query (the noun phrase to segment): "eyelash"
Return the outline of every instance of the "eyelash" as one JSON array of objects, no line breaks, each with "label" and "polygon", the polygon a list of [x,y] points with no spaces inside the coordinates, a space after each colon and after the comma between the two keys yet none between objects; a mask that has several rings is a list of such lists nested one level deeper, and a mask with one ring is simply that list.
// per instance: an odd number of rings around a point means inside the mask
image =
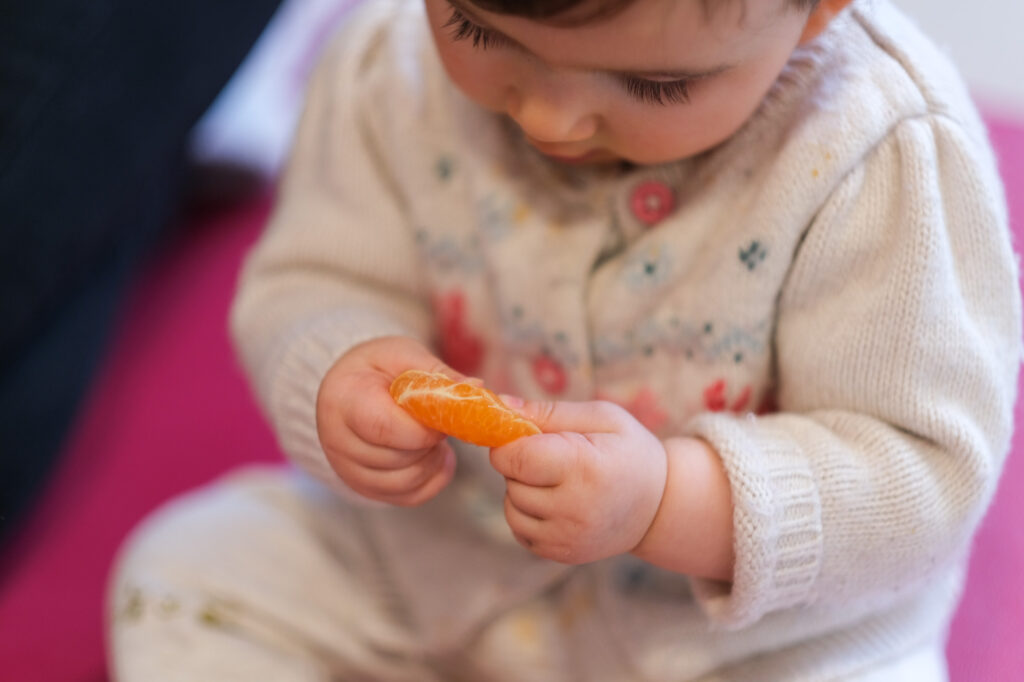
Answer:
[{"label": "eyelash", "polygon": [[662,105],[677,104],[683,104],[689,102],[690,96],[689,90],[691,81],[685,79],[666,81],[655,81],[626,76],[622,78],[627,93],[636,99],[645,103]]},{"label": "eyelash", "polygon": [[458,9],[452,6],[450,19],[444,24],[444,28],[450,29],[451,38],[455,41],[470,40],[474,48],[486,49],[511,44],[501,34],[481,26],[471,21]]},{"label": "eyelash", "polygon": [[[622,76],[621,81],[628,95],[642,103],[664,105],[688,103],[690,97],[689,88],[691,82],[687,79],[664,81],[655,81],[629,76]],[[450,17],[444,26],[449,32],[453,41],[470,41],[473,47],[484,50],[513,44],[501,34],[476,24],[457,8],[452,7]]]}]

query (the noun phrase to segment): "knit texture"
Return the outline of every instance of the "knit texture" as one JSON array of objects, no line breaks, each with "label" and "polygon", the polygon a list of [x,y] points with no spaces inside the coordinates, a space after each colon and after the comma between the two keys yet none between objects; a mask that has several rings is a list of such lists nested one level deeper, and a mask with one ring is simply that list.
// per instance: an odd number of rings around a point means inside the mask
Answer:
[{"label": "knit texture", "polygon": [[[732,584],[693,580],[693,596],[722,639],[715,644],[722,665],[770,648],[784,650],[782,670],[814,669],[823,660],[891,656],[943,636],[972,534],[990,500],[1008,447],[1021,349],[1020,298],[1002,191],[984,129],[953,66],[888,2],[857,0],[815,42],[798,50],[757,113],[732,139],[700,157],[659,166],[603,170],[560,166],[534,153],[506,121],[473,106],[446,81],[417,2],[375,0],[340,37],[317,72],[277,210],[265,237],[247,261],[232,319],[236,342],[286,452],[321,479],[331,479],[312,427],[317,386],[330,363],[359,340],[398,332],[431,342],[448,363],[500,390],[541,399],[606,399],[620,403],[658,435],[691,434],[707,439],[722,456],[733,489],[736,568]],[[827,632],[839,633],[816,653],[810,642]]]}]

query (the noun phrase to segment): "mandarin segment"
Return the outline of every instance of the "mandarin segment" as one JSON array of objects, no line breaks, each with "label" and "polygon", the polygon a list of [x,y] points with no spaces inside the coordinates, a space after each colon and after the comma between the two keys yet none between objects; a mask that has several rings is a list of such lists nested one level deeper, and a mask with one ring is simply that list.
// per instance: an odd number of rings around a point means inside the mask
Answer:
[{"label": "mandarin segment", "polygon": [[394,400],[413,417],[426,426],[467,442],[486,447],[498,447],[521,437],[542,433],[538,427],[509,408],[491,390],[465,382],[457,382],[442,374],[409,369],[397,377],[391,385],[390,392]]}]

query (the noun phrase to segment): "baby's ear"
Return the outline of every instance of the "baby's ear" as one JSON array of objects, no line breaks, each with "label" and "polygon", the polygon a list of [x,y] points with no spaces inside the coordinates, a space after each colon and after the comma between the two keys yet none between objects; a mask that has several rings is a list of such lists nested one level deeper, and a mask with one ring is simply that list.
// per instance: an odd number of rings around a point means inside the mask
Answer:
[{"label": "baby's ear", "polygon": [[849,5],[852,0],[820,0],[811,12],[806,23],[798,44],[803,45],[813,40],[824,31],[831,21]]}]

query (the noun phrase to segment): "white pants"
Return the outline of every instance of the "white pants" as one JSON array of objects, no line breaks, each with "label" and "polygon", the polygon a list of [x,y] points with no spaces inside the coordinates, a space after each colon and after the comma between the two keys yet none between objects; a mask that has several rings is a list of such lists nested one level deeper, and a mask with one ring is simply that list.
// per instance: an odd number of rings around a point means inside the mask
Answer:
[{"label": "white pants", "polygon": [[[574,568],[537,559],[513,543],[495,545],[470,527],[436,527],[437,514],[448,518],[444,499],[420,509],[352,509],[316,483],[278,470],[249,470],[177,501],[144,523],[123,551],[110,591],[111,669],[120,682],[290,682],[379,680],[391,682],[580,680],[594,682],[670,679],[643,667],[659,656],[637,650],[637,642],[667,639],[653,616],[652,637],[637,632],[636,619],[625,634],[619,617],[602,610],[602,596],[611,580],[600,564]],[[770,678],[717,666],[713,657],[722,650],[694,605],[688,653],[679,657],[675,642],[671,679],[711,682]],[[932,647],[853,676],[833,674],[799,679],[869,682],[945,682],[941,648]]]},{"label": "white pants", "polygon": [[946,663],[942,647],[931,646],[919,650],[890,663],[875,667],[866,673],[842,679],[858,682],[893,682],[904,680],[908,682],[929,681],[944,682],[948,679]]}]

